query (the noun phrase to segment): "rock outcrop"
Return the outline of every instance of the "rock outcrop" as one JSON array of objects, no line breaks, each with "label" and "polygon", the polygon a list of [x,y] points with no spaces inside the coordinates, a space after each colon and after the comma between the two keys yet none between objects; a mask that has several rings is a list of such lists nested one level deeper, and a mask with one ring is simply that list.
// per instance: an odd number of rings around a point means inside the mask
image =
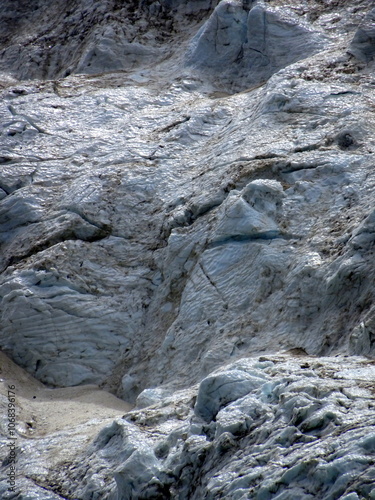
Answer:
[{"label": "rock outcrop", "polygon": [[128,70],[135,67],[143,67],[170,54],[170,48],[160,43],[166,38],[170,39],[171,33],[180,26],[180,19],[190,15],[193,25],[215,6],[215,0],[196,0],[185,2],[178,0],[132,0],[125,2],[114,0],[87,0],[83,2],[76,0],[59,0],[51,6],[48,2],[41,0],[29,5],[21,0],[5,0],[0,7],[0,70],[10,74],[21,80],[59,78],[75,73],[93,74],[112,71]]}]

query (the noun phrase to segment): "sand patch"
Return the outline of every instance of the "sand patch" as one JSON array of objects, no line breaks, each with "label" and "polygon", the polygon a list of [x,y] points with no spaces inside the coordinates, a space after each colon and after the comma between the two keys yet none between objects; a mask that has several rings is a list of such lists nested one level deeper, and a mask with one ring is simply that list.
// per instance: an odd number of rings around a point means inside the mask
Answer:
[{"label": "sand patch", "polygon": [[[2,415],[6,415],[7,405],[8,386],[15,385],[16,403],[17,434],[26,437],[39,437],[74,427],[94,419],[100,420],[120,417],[131,409],[131,405],[94,385],[89,385],[55,389],[48,388],[38,381],[8,358],[4,353],[0,351],[0,393],[2,397],[0,403]],[[96,433],[96,428],[101,428],[104,424],[99,422],[91,427],[92,433]]]}]

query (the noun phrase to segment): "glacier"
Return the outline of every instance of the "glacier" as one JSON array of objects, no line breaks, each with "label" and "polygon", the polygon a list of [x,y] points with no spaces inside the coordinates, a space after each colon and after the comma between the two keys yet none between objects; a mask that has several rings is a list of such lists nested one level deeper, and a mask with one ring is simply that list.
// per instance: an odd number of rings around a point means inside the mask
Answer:
[{"label": "glacier", "polygon": [[[368,0],[345,1],[221,0],[170,0],[142,1],[92,0],[34,4],[5,0],[0,7],[0,353],[2,473],[1,499],[114,499],[325,499],[358,500],[374,498],[375,415],[374,196],[375,10]],[[17,491],[10,491],[6,476],[9,466],[6,390],[10,383],[18,388]]]}]

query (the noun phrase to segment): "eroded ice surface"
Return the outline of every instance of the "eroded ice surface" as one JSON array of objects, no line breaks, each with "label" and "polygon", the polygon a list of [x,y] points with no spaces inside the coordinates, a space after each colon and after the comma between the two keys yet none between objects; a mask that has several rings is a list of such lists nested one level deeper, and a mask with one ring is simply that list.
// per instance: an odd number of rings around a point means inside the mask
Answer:
[{"label": "eroded ice surface", "polygon": [[[361,499],[373,498],[374,420],[373,396],[375,332],[373,245],[375,232],[374,191],[374,64],[373,10],[368,1],[334,2],[220,1],[99,2],[37,3],[35,10],[19,2],[4,1],[0,7],[0,87],[0,348],[29,373],[50,388],[97,384],[139,408],[112,423],[100,413],[95,424],[82,422],[73,429],[19,441],[19,498],[130,499],[152,498]],[[64,460],[61,453],[69,436],[71,451]],[[93,435],[106,426],[92,443]]]}]

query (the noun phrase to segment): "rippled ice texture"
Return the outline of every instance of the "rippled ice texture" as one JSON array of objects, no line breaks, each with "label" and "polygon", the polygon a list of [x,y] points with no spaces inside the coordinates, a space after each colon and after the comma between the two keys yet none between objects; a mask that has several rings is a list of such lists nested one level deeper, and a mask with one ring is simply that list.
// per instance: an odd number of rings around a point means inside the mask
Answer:
[{"label": "rippled ice texture", "polygon": [[[289,499],[312,498],[353,500],[373,497],[374,421],[373,394],[375,331],[373,244],[375,232],[374,191],[374,12],[368,2],[220,1],[95,2],[40,2],[33,7],[7,0],[0,7],[0,87],[0,347],[19,365],[50,388],[96,384],[137,405],[137,409],[104,429],[90,446],[71,437],[72,453],[68,461],[49,466],[48,453],[64,446],[65,434],[21,441],[19,498],[70,498]],[[3,483],[2,498],[10,498]]]}]

